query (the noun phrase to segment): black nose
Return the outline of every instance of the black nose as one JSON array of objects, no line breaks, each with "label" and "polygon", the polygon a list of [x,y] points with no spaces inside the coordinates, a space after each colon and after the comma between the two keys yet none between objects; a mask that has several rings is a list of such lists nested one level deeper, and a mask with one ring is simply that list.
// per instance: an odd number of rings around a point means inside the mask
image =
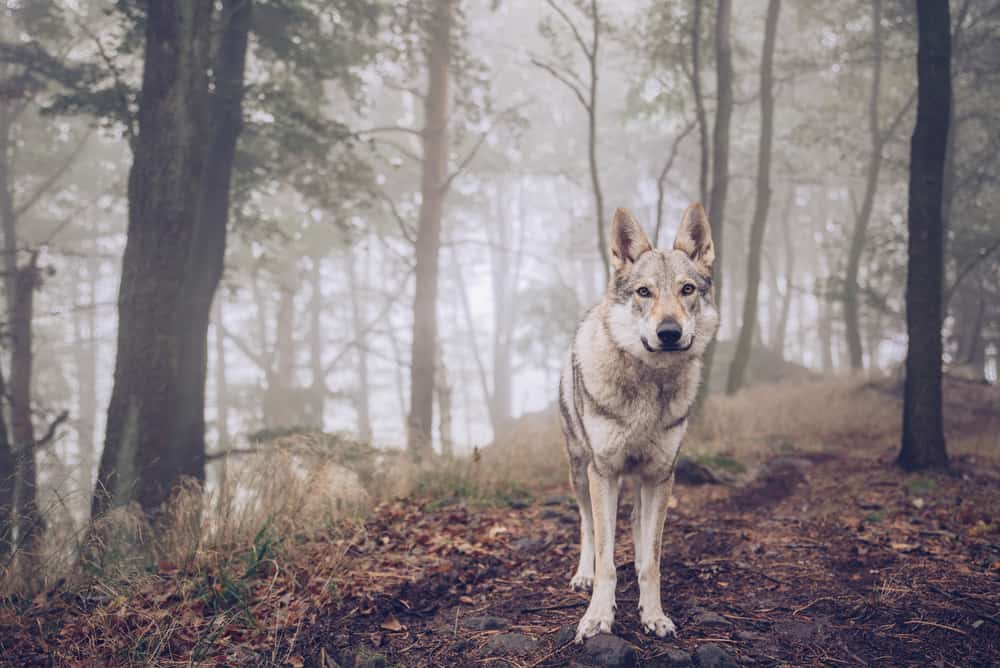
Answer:
[{"label": "black nose", "polygon": [[682,334],[682,329],[679,323],[675,320],[671,319],[666,319],[657,327],[657,335],[660,341],[666,345],[675,345],[680,341]]}]

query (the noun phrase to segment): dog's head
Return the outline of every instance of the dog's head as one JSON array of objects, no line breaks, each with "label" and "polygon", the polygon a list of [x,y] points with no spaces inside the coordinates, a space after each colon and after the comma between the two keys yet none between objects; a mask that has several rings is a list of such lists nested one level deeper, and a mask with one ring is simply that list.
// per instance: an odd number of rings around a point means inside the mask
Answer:
[{"label": "dog's head", "polygon": [[665,365],[680,355],[700,356],[716,333],[719,321],[712,283],[712,271],[715,255],[709,222],[702,205],[695,203],[687,208],[672,249],[662,250],[652,248],[640,225],[626,209],[618,209],[612,222],[611,238],[613,270],[609,285],[608,325],[615,342],[625,350],[653,365]]}]

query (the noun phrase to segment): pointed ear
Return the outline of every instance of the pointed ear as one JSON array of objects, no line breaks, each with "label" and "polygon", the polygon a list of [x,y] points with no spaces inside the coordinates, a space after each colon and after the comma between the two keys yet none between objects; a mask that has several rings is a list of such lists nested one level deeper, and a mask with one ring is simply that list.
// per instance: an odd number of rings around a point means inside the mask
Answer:
[{"label": "pointed ear", "polygon": [[688,207],[683,217],[674,245],[674,249],[684,252],[706,273],[711,274],[715,258],[715,252],[711,234],[711,229],[707,215],[701,204],[696,202]]},{"label": "pointed ear", "polygon": [[651,250],[651,245],[637,220],[625,208],[618,208],[613,219],[611,235],[611,246],[614,269],[618,271],[633,263],[644,253]]}]

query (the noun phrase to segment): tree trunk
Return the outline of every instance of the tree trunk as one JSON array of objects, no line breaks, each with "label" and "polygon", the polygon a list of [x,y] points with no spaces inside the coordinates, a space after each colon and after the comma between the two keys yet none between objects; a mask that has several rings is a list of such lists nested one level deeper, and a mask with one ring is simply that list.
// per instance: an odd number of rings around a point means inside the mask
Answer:
[{"label": "tree trunk", "polygon": [[[251,0],[223,0],[217,12],[222,25],[213,26],[214,4],[193,0],[162,0],[147,5],[145,55],[138,121],[139,131],[129,182],[129,220],[118,303],[119,325],[116,367],[98,483],[93,506],[95,517],[111,507],[135,501],[153,516],[184,476],[203,482],[205,473],[204,408],[207,355],[207,335],[212,299],[222,273],[231,176],[237,138],[241,128],[243,83]],[[213,32],[221,39],[213,53]]]},{"label": "tree trunk", "polygon": [[708,134],[708,124],[701,82],[701,20],[703,5],[702,0],[694,0],[691,32],[692,46],[692,63],[691,80],[699,137],[700,156],[699,163],[699,197],[702,202],[706,201],[708,196],[708,181],[710,148]]},{"label": "tree trunk", "polygon": [[758,297],[761,271],[762,250],[771,195],[771,184],[770,179],[774,116],[773,75],[773,62],[781,0],[769,0],[761,66],[760,90],[761,112],[761,134],[757,167],[757,189],[754,213],[751,226],[747,267],[747,277],[741,327],[727,383],[727,394],[733,394],[743,387],[753,345],[753,339],[757,324]]},{"label": "tree trunk", "polygon": [[[513,309],[511,293],[516,290],[516,285],[510,285],[512,243],[510,225],[507,209],[507,199],[502,188],[498,187],[496,198],[495,233],[491,234],[490,256],[491,282],[493,301],[493,385],[490,399],[493,403],[490,414],[494,436],[498,436],[502,428],[511,419],[511,346],[514,323],[510,317]],[[463,288],[462,300],[467,299]]]},{"label": "tree trunk", "polygon": [[[730,34],[732,10],[732,0],[718,0],[715,30],[715,41],[717,102],[712,141],[712,181],[708,213],[716,257],[713,274],[714,289],[717,307],[721,314],[724,298],[723,287],[724,232],[725,206],[729,181],[729,140],[733,103],[733,72],[731,38]],[[709,384],[716,346],[714,339],[705,352],[703,365],[702,380],[692,412],[698,416],[710,389]]]},{"label": "tree trunk", "polygon": [[37,252],[33,252],[27,264],[16,269],[13,305],[10,318],[11,356],[9,397],[11,426],[16,462],[15,515],[17,519],[18,541],[21,551],[30,556],[35,553],[36,541],[44,529],[42,516],[39,510],[37,495],[36,441],[31,411],[31,387],[33,360],[32,347],[33,293],[38,284]]},{"label": "tree trunk", "polygon": [[231,441],[228,427],[229,417],[229,401],[226,365],[224,314],[221,299],[216,299],[213,306],[214,314],[215,378],[217,435],[217,443],[216,452],[223,455],[218,460],[219,496],[221,509],[228,507],[227,499],[228,495],[228,457],[223,454],[229,452]]},{"label": "tree trunk", "polygon": [[442,455],[451,457],[454,453],[452,391],[448,377],[448,371],[443,353],[443,348],[439,342],[437,349],[437,376],[435,387],[438,400],[439,416],[439,431]]},{"label": "tree trunk", "polygon": [[356,273],[355,254],[351,248],[346,262],[351,306],[353,335],[357,357],[357,380],[358,384],[354,394],[354,401],[357,417],[357,428],[359,439],[363,442],[372,442],[372,431],[369,400],[370,392],[368,354],[366,335],[364,330],[367,318],[365,306],[366,302],[361,297],[360,292],[361,286],[357,280]]},{"label": "tree trunk", "polygon": [[781,220],[784,251],[785,255],[784,262],[785,284],[773,341],[773,347],[776,353],[784,359],[784,351],[794,287],[792,277],[795,271],[795,251],[789,223],[790,212],[794,204],[794,194],[790,199],[790,205]]},{"label": "tree trunk", "polygon": [[946,466],[948,461],[943,430],[942,399],[942,342],[941,331],[943,292],[943,230],[942,205],[943,171],[950,120],[951,94],[951,43],[949,3],[938,0],[918,0],[918,50],[917,59],[918,81],[917,119],[911,142],[908,211],[909,236],[906,299],[908,342],[904,391],[902,443],[898,464],[909,471]]},{"label": "tree trunk", "polygon": [[[96,373],[97,369],[96,294],[99,277],[99,260],[91,257],[84,259],[78,302],[73,318],[74,330],[74,356],[76,371],[78,403],[76,420],[77,446],[79,455],[77,465],[78,489],[86,495],[92,488],[96,453],[95,442],[95,430],[98,410],[96,401],[97,383]],[[90,512],[88,507],[84,512]]]},{"label": "tree trunk", "polygon": [[596,216],[598,250],[604,269],[605,277],[610,276],[610,261],[607,240],[606,218],[605,213],[603,191],[601,186],[597,150],[598,63],[599,41],[601,29],[597,0],[591,0],[592,43],[590,51],[587,55],[590,75],[589,84],[588,127],[588,161],[594,199]]},{"label": "tree trunk", "polygon": [[868,120],[871,152],[866,173],[865,189],[860,209],[857,213],[851,240],[845,277],[844,308],[845,329],[851,370],[863,370],[863,352],[860,328],[859,277],[860,264],[867,236],[867,231],[873,209],[880,169],[884,142],[881,136],[879,118],[879,99],[881,87],[882,61],[882,0],[874,0],[872,8],[873,72],[868,111]]},{"label": "tree trunk", "polygon": [[428,62],[428,88],[425,96],[424,125],[422,132],[421,199],[416,246],[416,274],[411,361],[410,404],[408,422],[407,447],[416,458],[431,452],[434,391],[436,367],[438,279],[442,216],[445,196],[448,146],[447,126],[449,93],[448,85],[451,50],[453,0],[435,0],[426,31]]},{"label": "tree trunk", "polygon": [[[16,233],[13,194],[9,164],[11,119],[8,104],[0,99],[0,222],[4,235],[2,266],[6,299],[6,313],[9,321],[13,312],[14,278],[16,274]],[[4,412],[0,409],[0,557],[5,556],[12,548],[13,531],[16,520],[14,513],[15,479],[15,446],[10,442]],[[0,402],[8,397],[6,385],[0,370]]]}]

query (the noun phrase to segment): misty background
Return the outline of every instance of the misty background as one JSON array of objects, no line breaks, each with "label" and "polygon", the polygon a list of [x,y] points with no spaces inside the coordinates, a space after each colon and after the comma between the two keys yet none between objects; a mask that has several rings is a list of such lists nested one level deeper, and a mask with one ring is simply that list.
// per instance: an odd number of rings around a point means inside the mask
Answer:
[{"label": "misty background", "polygon": [[[433,414],[429,437],[434,451],[463,456],[489,443],[519,417],[551,407],[564,351],[584,310],[602,297],[606,282],[606,237],[614,207],[629,207],[658,246],[670,246],[683,209],[692,201],[712,202],[717,151],[716,3],[697,0],[605,2],[579,0],[381,3],[258,0],[255,4],[246,53],[241,129],[233,161],[224,267],[208,326],[205,416],[208,482],[217,481],[226,451],[255,449],[264,435],[312,427],[389,449],[406,447],[416,374]],[[761,191],[762,55],[769,4],[762,1],[733,3],[731,21],[732,92],[724,216],[710,209],[713,225],[721,224],[721,330],[708,386],[716,394],[759,383],[812,380],[837,374],[898,375],[906,352],[905,302],[909,144],[916,108],[916,18],[911,2],[785,2],[777,15],[770,85],[773,101],[766,229],[758,256],[750,228]],[[0,168],[7,305],[3,365],[9,396],[30,397],[30,411],[5,410],[14,441],[30,433],[40,505],[84,523],[98,472],[115,374],[119,291],[129,209],[128,181],[138,134],[145,12],[141,3],[88,0],[0,0]],[[953,106],[945,173],[944,364],[957,374],[996,383],[1000,325],[1000,224],[996,221],[1000,126],[996,121],[1000,67],[1000,3],[984,0],[952,2]],[[427,242],[426,198],[428,96],[436,96],[445,125],[440,138],[440,237]],[[759,290],[748,370],[734,380],[730,371],[744,319],[748,264],[759,262]],[[416,284],[436,252],[438,292],[433,312],[414,310]],[[413,360],[414,334],[435,312],[434,355]],[[18,291],[16,275],[32,286]]]}]

